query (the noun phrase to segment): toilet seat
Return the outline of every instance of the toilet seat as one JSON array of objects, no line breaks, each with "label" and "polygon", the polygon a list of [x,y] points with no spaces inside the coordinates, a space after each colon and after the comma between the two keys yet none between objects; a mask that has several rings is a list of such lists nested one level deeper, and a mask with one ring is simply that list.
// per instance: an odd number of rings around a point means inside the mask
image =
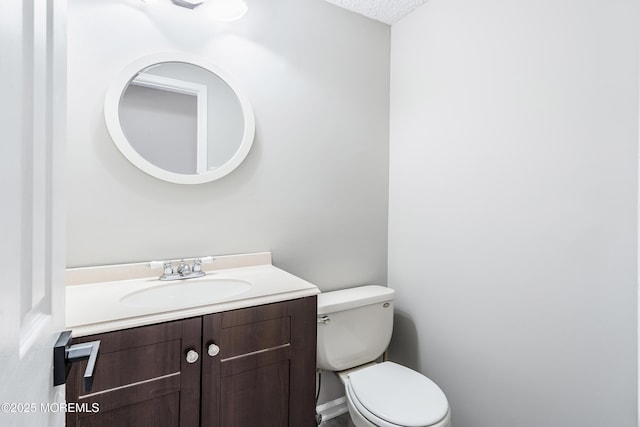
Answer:
[{"label": "toilet seat", "polygon": [[350,373],[346,385],[346,390],[353,404],[364,417],[377,426],[384,427],[424,427],[436,425],[447,416],[449,411],[448,402],[443,392],[433,381],[417,372],[392,362],[384,362]]}]

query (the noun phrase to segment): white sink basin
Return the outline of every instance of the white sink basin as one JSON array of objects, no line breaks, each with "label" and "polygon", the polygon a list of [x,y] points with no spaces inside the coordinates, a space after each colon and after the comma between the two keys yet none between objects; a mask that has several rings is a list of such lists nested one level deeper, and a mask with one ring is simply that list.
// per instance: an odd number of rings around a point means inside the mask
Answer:
[{"label": "white sink basin", "polygon": [[164,306],[181,307],[207,305],[242,293],[247,291],[252,288],[250,283],[242,280],[228,279],[187,279],[187,280],[158,285],[152,287],[127,294],[121,298],[121,302],[131,305],[142,307],[160,307]]}]

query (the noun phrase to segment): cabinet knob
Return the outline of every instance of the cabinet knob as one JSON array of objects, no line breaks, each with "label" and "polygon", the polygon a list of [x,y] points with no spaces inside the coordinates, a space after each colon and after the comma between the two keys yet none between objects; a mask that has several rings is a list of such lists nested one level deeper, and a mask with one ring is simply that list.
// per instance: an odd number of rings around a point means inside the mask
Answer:
[{"label": "cabinet knob", "polygon": [[191,364],[196,362],[198,359],[199,358],[199,354],[194,350],[189,350],[186,355],[186,361]]},{"label": "cabinet knob", "polygon": [[213,357],[219,354],[220,350],[219,346],[216,346],[218,345],[211,343],[208,347],[208,355],[212,357]]}]

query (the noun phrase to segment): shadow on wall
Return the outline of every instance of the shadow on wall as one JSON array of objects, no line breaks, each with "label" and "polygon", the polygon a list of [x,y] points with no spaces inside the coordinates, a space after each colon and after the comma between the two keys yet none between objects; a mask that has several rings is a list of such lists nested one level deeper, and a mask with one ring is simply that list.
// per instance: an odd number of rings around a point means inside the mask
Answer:
[{"label": "shadow on wall", "polygon": [[418,337],[417,330],[414,321],[408,313],[398,310],[394,311],[394,326],[392,338],[389,348],[389,359],[403,365],[415,370],[421,373],[421,367]]}]

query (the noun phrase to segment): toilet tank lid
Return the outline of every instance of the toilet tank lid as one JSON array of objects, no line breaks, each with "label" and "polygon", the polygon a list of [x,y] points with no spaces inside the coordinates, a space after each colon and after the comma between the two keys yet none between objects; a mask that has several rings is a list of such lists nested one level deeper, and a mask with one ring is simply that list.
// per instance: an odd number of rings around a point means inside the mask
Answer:
[{"label": "toilet tank lid", "polygon": [[347,310],[353,308],[394,300],[394,290],[383,286],[375,285],[367,285],[358,287],[319,293],[317,301],[318,306],[317,311],[318,315],[322,315]]}]

